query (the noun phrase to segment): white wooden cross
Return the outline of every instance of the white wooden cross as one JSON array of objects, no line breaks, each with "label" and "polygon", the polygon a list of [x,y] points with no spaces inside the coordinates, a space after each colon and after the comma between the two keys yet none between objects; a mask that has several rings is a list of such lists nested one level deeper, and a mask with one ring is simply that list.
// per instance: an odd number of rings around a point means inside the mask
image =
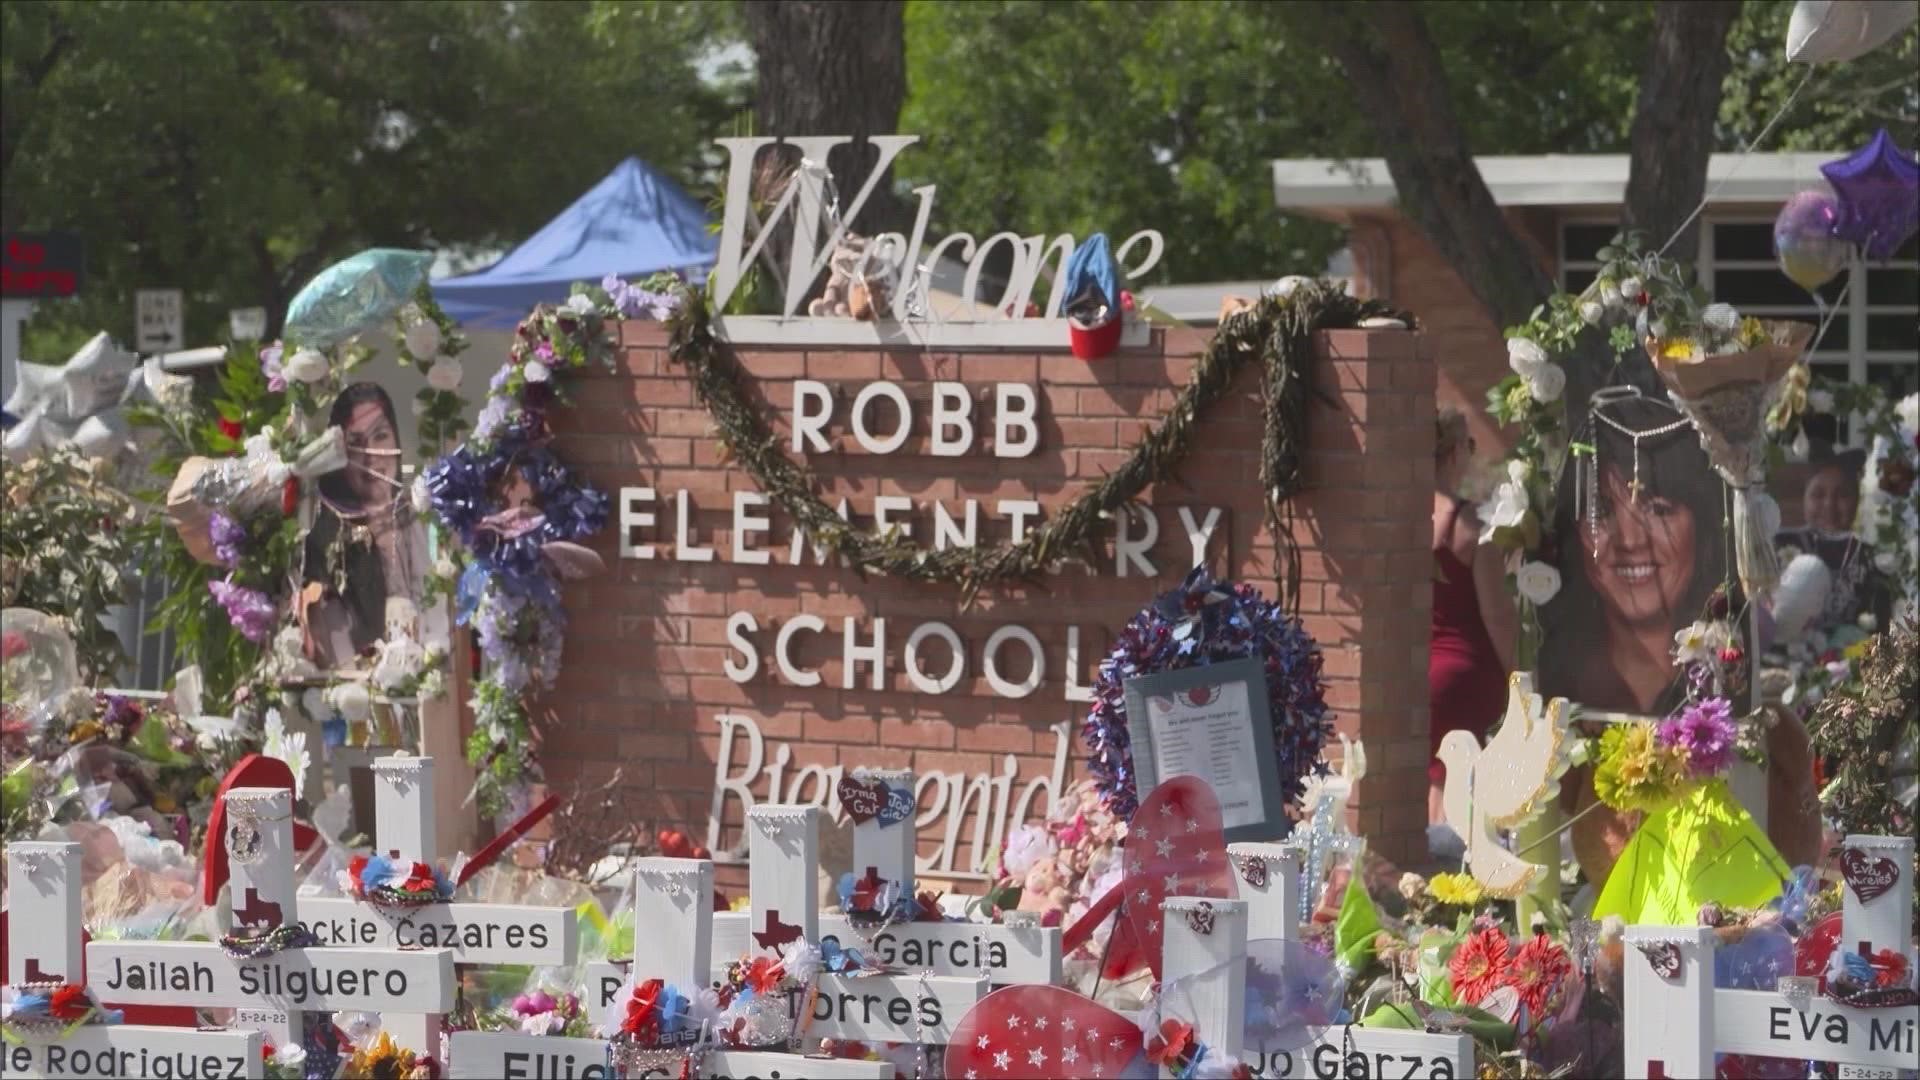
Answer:
[{"label": "white wooden cross", "polygon": [[[300,899],[300,919],[322,944],[372,945],[386,948],[441,947],[451,949],[456,964],[504,964],[551,967],[572,965],[577,950],[577,914],[572,908],[452,902],[389,909],[348,897],[309,897]],[[434,759],[398,754],[374,760],[376,849],[396,859],[433,864],[437,861]],[[393,1013],[383,1017],[384,1025],[402,1045],[439,1056],[441,1047],[441,1019],[438,1015]]]},{"label": "white wooden cross", "polygon": [[[216,943],[148,941],[92,941],[85,950],[93,988],[101,999],[120,1004],[279,1009],[287,1012],[361,1010],[388,1013],[444,1013],[453,1007],[455,988],[451,949],[336,946],[284,949],[270,956],[237,960]],[[281,788],[237,788],[224,795],[234,928],[269,929],[298,920],[293,871],[291,793]]]},{"label": "white wooden cross", "polygon": [[[1296,941],[1306,908],[1299,906],[1302,851],[1297,844],[1237,843],[1227,847],[1240,899],[1234,902],[1177,896],[1164,901],[1163,978],[1168,985],[1181,978],[1196,978],[1195,992],[1186,996],[1198,1015],[1180,1018],[1193,1024],[1199,1041],[1211,1051],[1243,1058],[1258,1077],[1280,1080],[1342,1076],[1373,1078],[1405,1077],[1423,1080],[1462,1080],[1475,1075],[1474,1048],[1468,1035],[1343,1026],[1328,1028],[1308,1047],[1272,1051],[1241,1045],[1244,1031],[1245,961],[1249,941],[1272,938]],[[1212,933],[1200,933],[1188,916],[1198,909],[1210,909]]]},{"label": "white wooden cross", "polygon": [[[1851,880],[1843,880],[1842,935],[1841,947],[1865,956],[1889,949],[1901,955],[1909,952],[1908,928],[1912,904],[1915,838],[1857,835],[1847,835],[1841,851],[1843,878],[1850,869],[1861,877],[1863,886],[1857,890]],[[1894,1070],[1847,1062],[1837,1070],[1842,1080],[1890,1080],[1915,1076],[1915,1069]],[[1878,891],[1880,882],[1893,878],[1884,891]],[[1920,1058],[1909,1054],[1910,1065]],[[1872,894],[1869,899],[1862,899],[1862,892]]]},{"label": "white wooden cross", "polygon": [[[86,1024],[64,1033],[64,1024],[55,1023],[45,1030],[15,1027],[0,1048],[0,1075],[49,1078],[158,1076],[227,1076],[257,1078],[264,1076],[263,1034],[257,1031],[198,1030],[180,1027]],[[81,846],[75,843],[18,842],[7,844],[8,920],[8,984],[83,983]],[[104,998],[96,985],[94,998]]]},{"label": "white wooden cross", "polygon": [[[630,972],[636,983],[657,977],[673,987],[689,988],[707,985],[718,958],[713,955],[713,863],[708,860],[649,858],[636,861],[634,894],[635,958],[626,964],[590,964],[585,995],[591,1024],[606,1027],[611,1003]],[[842,1080],[887,1080],[895,1074],[891,1063],[753,1051],[709,1051],[700,1056],[701,1078],[803,1076]],[[453,1077],[500,1077],[521,1061],[504,1055],[536,1052],[549,1043],[591,1043],[604,1051],[606,1043],[595,1040],[539,1040],[494,1036],[483,1042],[463,1033],[453,1036]],[[638,1074],[650,1078],[676,1077],[678,1072],[661,1065]],[[549,1069],[542,1076],[566,1075]]]},{"label": "white wooden cross", "polygon": [[[1812,979],[1788,976],[1776,991],[1715,990],[1713,956],[1717,938],[1712,928],[1628,927],[1625,937],[1625,994],[1626,1076],[1651,1078],[1712,1075],[1717,1052],[1820,1061],[1858,1067],[1865,1076],[1895,1076],[1920,1061],[1920,1006],[1856,1009],[1815,993]],[[1912,838],[1848,836],[1842,858],[1890,861],[1895,873],[1869,876],[1869,887],[1857,891],[1853,883],[1843,883],[1842,947],[1850,950],[1892,948],[1913,960],[1905,929],[1913,901]]]}]

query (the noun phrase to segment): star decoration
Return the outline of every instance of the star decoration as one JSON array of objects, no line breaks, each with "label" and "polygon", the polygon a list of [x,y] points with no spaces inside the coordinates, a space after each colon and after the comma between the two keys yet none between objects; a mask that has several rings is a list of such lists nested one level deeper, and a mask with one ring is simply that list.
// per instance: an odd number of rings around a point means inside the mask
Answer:
[{"label": "star decoration", "polygon": [[1166,858],[1171,857],[1174,845],[1171,840],[1163,839],[1155,843],[1155,849],[1158,856],[1162,858]]},{"label": "star decoration", "polygon": [[1028,1052],[1028,1064],[1036,1066],[1044,1066],[1047,1056],[1042,1049],[1036,1048]]},{"label": "star decoration", "polygon": [[1180,876],[1177,872],[1169,875],[1164,878],[1164,887],[1167,892],[1172,893],[1176,891],[1180,885]]},{"label": "star decoration", "polygon": [[1010,1067],[1011,1057],[1007,1051],[1000,1051],[995,1054],[994,1059],[995,1068],[1004,1071]]},{"label": "star decoration", "polygon": [[977,1040],[977,1048],[984,1050],[989,1048],[989,1038],[985,1035],[981,1035]]},{"label": "star decoration", "polygon": [[1044,1030],[1049,1026],[1049,1021],[1047,1017],[1043,1015],[1035,1018],[1034,1025],[1038,1030]]}]

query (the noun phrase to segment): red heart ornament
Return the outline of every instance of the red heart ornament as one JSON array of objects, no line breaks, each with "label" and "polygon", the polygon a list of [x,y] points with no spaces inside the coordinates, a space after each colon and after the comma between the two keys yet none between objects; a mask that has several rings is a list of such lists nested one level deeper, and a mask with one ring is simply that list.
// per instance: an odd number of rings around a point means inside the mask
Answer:
[{"label": "red heart ornament", "polygon": [[1891,858],[1872,856],[1857,848],[1847,848],[1841,854],[1840,865],[1843,878],[1860,902],[1867,903],[1891,891],[1899,878],[1899,867]]},{"label": "red heart ornament", "polygon": [[843,778],[838,785],[837,794],[842,806],[855,823],[863,824],[875,818],[886,804],[888,792],[884,783],[872,777],[857,777],[849,776]]},{"label": "red heart ornament", "polygon": [[1196,896],[1231,899],[1238,895],[1226,850],[1222,812],[1216,795],[1204,781],[1192,776],[1178,776],[1164,782],[1149,793],[1129,823],[1121,854],[1126,873],[1121,882],[1092,906],[1063,936],[1063,951],[1069,952],[1086,942],[1110,913],[1120,912],[1105,953],[1104,977],[1121,978],[1142,967],[1149,967],[1157,979],[1161,974],[1163,931],[1161,905],[1168,896]]},{"label": "red heart ornament", "polygon": [[958,1079],[966,1077],[1040,1080],[1057,1077],[1118,1077],[1142,1051],[1141,1029],[1131,1021],[1071,990],[1047,985],[1030,984],[1005,987],[981,998],[960,1020],[946,1049],[946,1075]]}]

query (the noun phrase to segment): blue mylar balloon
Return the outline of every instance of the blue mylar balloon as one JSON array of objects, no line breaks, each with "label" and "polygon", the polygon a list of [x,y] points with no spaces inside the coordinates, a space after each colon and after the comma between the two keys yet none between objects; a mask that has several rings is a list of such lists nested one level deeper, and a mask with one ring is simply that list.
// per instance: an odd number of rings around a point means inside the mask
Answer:
[{"label": "blue mylar balloon", "polygon": [[376,248],[360,252],[322,271],[297,294],[289,306],[285,330],[288,340],[325,349],[391,317],[410,300],[419,286],[426,281],[434,256],[428,252]]}]

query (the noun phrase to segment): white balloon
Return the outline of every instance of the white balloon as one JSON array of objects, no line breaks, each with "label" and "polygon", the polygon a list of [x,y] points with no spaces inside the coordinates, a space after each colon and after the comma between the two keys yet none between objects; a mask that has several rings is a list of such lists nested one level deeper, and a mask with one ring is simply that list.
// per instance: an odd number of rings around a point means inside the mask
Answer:
[{"label": "white balloon", "polygon": [[1786,55],[1790,61],[1805,63],[1838,62],[1852,60],[1882,45],[1914,22],[1920,9],[1912,0],[1798,0],[1791,16],[1786,43]]}]

